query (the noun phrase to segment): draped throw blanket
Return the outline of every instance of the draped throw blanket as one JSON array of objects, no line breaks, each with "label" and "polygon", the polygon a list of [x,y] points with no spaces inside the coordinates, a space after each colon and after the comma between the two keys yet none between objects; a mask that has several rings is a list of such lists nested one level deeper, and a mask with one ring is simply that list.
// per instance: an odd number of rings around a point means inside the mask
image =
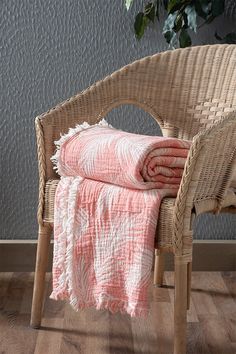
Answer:
[{"label": "draped throw blanket", "polygon": [[148,298],[147,291],[150,279],[153,258],[154,240],[160,204],[164,196],[176,196],[191,142],[176,139],[132,134],[118,130],[110,126],[104,120],[91,127],[87,122],[71,130],[57,142],[57,151],[52,159],[61,178],[57,188],[55,200],[54,234],[53,285],[52,299],[68,299],[73,307],[77,310],[87,307],[94,307],[98,309],[107,309],[114,313],[118,311],[135,316],[145,316],[148,312]]}]

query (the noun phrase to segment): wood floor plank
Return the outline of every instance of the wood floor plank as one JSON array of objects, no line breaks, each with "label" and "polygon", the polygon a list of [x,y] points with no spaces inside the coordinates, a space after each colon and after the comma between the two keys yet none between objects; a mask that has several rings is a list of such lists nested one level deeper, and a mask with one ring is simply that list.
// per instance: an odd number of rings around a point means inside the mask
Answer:
[{"label": "wood floor plank", "polygon": [[28,276],[28,280],[25,286],[23,294],[19,312],[21,313],[19,314],[26,314],[30,315],[31,311],[32,296],[33,292],[34,273],[29,273]]},{"label": "wood floor plank", "polygon": [[232,345],[224,318],[220,317],[216,315],[211,315],[205,314],[207,315],[199,315],[201,325],[204,331],[209,354],[214,354],[218,353],[227,354],[235,354],[235,352]]},{"label": "wood floor plank", "polygon": [[209,354],[209,349],[206,340],[204,329],[201,323],[197,322],[189,322],[187,328],[187,354]]},{"label": "wood floor plank", "polygon": [[[212,272],[214,273],[206,273],[208,280],[208,286],[206,290],[211,294],[213,301],[217,307],[218,313],[216,324],[218,321],[224,325],[224,331],[227,338],[227,342],[236,342],[236,311],[235,302],[232,296],[233,294],[229,289],[226,284],[223,278],[221,273]],[[232,291],[232,283],[231,285],[231,289]],[[230,354],[230,349],[228,349],[228,350]],[[233,349],[232,352],[233,354]]]},{"label": "wood floor plank", "polygon": [[206,271],[206,278],[208,279],[206,291],[210,294],[217,308],[219,314],[219,312],[223,315],[228,316],[232,315],[232,309],[234,309],[235,304],[233,299],[221,275],[222,274],[218,272],[214,272],[208,273]]},{"label": "wood floor plank", "polygon": [[134,344],[134,354],[145,353],[171,353],[173,349],[173,307],[171,303],[171,297],[169,292],[173,291],[173,287],[166,284],[166,280],[164,276],[164,286],[160,288],[156,287],[151,284],[149,291],[150,313],[146,319],[132,318],[131,325],[132,323],[132,329]]},{"label": "wood floor plank", "polygon": [[37,332],[29,327],[29,322],[30,318],[29,315],[19,314],[13,316],[6,312],[0,312],[0,353],[9,354],[33,354],[36,342],[37,336]]},{"label": "wood floor plank", "polygon": [[[88,354],[95,351],[99,354],[105,353],[109,345],[109,319],[110,313],[105,310],[100,310],[98,311],[94,309],[84,310],[85,317],[84,322],[85,320],[86,325],[83,330],[91,335],[86,335],[86,354]],[[92,338],[92,342],[91,339],[89,339]]]},{"label": "wood floor plank", "polygon": [[[9,282],[7,289],[6,298],[5,309],[9,308],[13,309],[14,306],[14,310],[19,309],[19,305],[22,299],[23,293],[25,289],[25,287],[27,283],[28,277],[28,273],[13,273]],[[13,307],[13,303],[15,304]]]},{"label": "wood floor plank", "polygon": [[46,278],[47,285],[45,291],[45,296],[46,300],[44,306],[44,318],[64,318],[65,304],[65,302],[63,301],[56,301],[49,298],[52,292],[52,277],[50,273],[48,273],[46,274],[47,280]]},{"label": "wood floor plank", "polygon": [[[29,326],[29,315],[25,315],[20,313],[21,306],[23,295],[28,284],[29,276],[27,273],[7,273],[5,274],[1,274],[0,279],[0,292],[2,296],[5,293],[4,301],[1,301],[0,310],[0,347],[1,353],[8,354],[15,354],[13,353],[22,354],[32,354],[34,350],[37,334]],[[27,301],[30,303],[32,294],[30,295]],[[24,346],[27,342],[27,347]]]},{"label": "wood floor plank", "polygon": [[145,320],[137,318],[132,318],[131,320],[132,334],[133,340],[134,354],[146,353],[147,354],[153,354],[157,345],[157,335],[156,330],[152,325],[151,316],[147,316],[149,317]]},{"label": "wood floor plank", "polygon": [[224,320],[226,327],[227,332],[228,332],[231,343],[236,343],[236,310],[235,312],[232,308],[233,312],[232,315],[231,315],[227,317],[224,316]]},{"label": "wood floor plank", "polygon": [[91,334],[86,336],[86,354],[90,353],[97,350],[97,354],[107,353],[109,345],[109,319],[110,313],[105,310],[101,310],[97,311],[94,309],[84,310],[85,319],[84,317],[85,325],[84,329],[85,333]]},{"label": "wood floor plank", "polygon": [[13,275],[13,273],[7,272],[5,273],[0,273],[0,311],[2,311],[4,307],[5,303],[7,299],[7,298],[6,294]]},{"label": "wood floor plank", "polygon": [[173,351],[174,325],[174,316],[173,309],[169,303],[162,303],[153,302],[151,305],[151,313],[152,315],[151,320],[152,328],[152,332],[156,331],[156,346],[152,346],[152,348],[161,353],[172,353]]},{"label": "wood floor plank", "polygon": [[113,315],[114,314],[109,313],[109,345],[105,345],[103,349],[104,349],[104,353],[111,353],[118,354],[125,353],[129,354],[134,353],[134,347],[132,329],[130,316],[118,313]]},{"label": "wood floor plank", "polygon": [[97,311],[94,309],[80,310],[82,311],[75,312],[69,304],[65,304],[65,316],[63,325],[64,331],[62,340],[61,353],[69,353],[71,354],[76,353],[89,354],[95,352],[99,354],[106,353],[105,347],[109,346],[109,315],[108,311]]},{"label": "wood floor plank", "polygon": [[234,343],[231,344],[231,345],[234,352],[235,354],[236,352],[236,342]]},{"label": "wood floor plank", "polygon": [[23,296],[25,289],[27,286],[29,278],[29,273],[13,273],[12,277],[6,292],[5,297],[4,305],[2,309],[3,312],[8,318],[9,323],[13,326],[16,321],[18,314],[19,316]]},{"label": "wood floor plank", "polygon": [[42,328],[34,331],[38,332],[35,348],[34,354],[41,354],[45,353],[50,354],[60,354],[61,343],[63,332],[63,319],[57,318],[52,319],[50,318],[43,318],[42,321]]},{"label": "wood floor plank", "polygon": [[0,272],[0,296],[4,296],[6,292],[7,288],[8,289],[11,279],[13,275],[13,273],[12,272],[8,272],[4,273]]},{"label": "wood floor plank", "polygon": [[216,305],[212,297],[211,288],[209,288],[209,280],[210,274],[206,275],[205,272],[194,272],[194,276],[192,278],[192,284],[191,297],[192,301],[195,306],[197,314],[199,315],[203,315],[207,313],[209,314],[216,315],[218,314],[218,310]]},{"label": "wood floor plank", "polygon": [[[75,312],[68,303],[51,301],[48,297],[51,291],[51,275],[47,275],[47,286],[44,311],[41,330],[34,330],[29,327],[31,302],[32,298],[33,275],[29,273],[0,274],[0,354],[122,354],[172,354],[173,348],[174,277],[172,272],[165,272],[165,288],[156,288],[151,285],[149,289],[150,305],[150,314],[146,319],[138,318],[131,318],[127,315],[117,314],[113,315],[107,311],[98,311],[91,309]],[[193,284],[191,309],[188,313],[188,325],[187,354],[236,354],[236,304],[235,300],[236,286],[235,282],[236,272],[229,273],[193,272]]]},{"label": "wood floor plank", "polygon": [[83,327],[85,326],[84,319],[83,310],[79,313],[74,311],[71,306],[67,303],[65,303],[65,309],[64,313],[65,315],[63,323],[63,333],[60,351],[61,354],[68,353],[72,354],[81,353],[85,350],[86,344],[85,336],[86,334]]},{"label": "wood floor plank", "polygon": [[221,275],[227,287],[229,293],[232,297],[236,304],[236,272],[222,272]]}]

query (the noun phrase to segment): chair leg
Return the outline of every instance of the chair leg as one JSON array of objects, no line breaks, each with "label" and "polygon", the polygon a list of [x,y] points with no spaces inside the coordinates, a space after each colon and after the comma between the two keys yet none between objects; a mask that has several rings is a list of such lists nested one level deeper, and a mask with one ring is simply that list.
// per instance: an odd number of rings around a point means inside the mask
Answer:
[{"label": "chair leg", "polygon": [[165,261],[164,254],[165,253],[161,253],[158,249],[155,249],[155,255],[154,272],[154,285],[161,287],[163,284],[164,266]]},{"label": "chair leg", "polygon": [[192,262],[190,262],[188,263],[187,272],[187,310],[191,309],[190,308],[190,304],[191,290],[191,284],[192,268]]},{"label": "chair leg", "polygon": [[180,263],[178,260],[175,264],[175,295],[174,318],[174,354],[186,354],[186,338],[187,316],[187,275],[188,277],[187,270],[187,263]]},{"label": "chair leg", "polygon": [[49,250],[51,234],[51,228],[49,227],[39,226],[38,241],[37,250],[36,263],[34,283],[33,298],[32,302],[31,317],[31,327],[36,328],[40,328],[41,322],[42,311],[43,301],[45,286],[45,276],[47,268],[48,262]]}]

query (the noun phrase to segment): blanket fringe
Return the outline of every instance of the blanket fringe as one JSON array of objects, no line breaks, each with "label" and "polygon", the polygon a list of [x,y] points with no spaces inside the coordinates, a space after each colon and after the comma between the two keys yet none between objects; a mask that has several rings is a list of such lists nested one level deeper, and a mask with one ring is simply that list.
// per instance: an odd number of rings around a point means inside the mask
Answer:
[{"label": "blanket fringe", "polygon": [[[131,304],[124,301],[116,300],[111,300],[99,299],[99,298],[91,302],[81,303],[77,303],[75,306],[74,302],[70,300],[69,302],[73,309],[78,312],[78,311],[89,308],[96,308],[96,310],[108,310],[113,314],[118,313],[118,312],[122,314],[128,314],[132,317],[140,317],[145,318],[149,315],[149,310],[144,308],[136,308],[134,309]],[[68,300],[68,296],[65,292],[64,294],[60,292],[55,291],[54,290],[50,296],[50,299],[55,300]]]},{"label": "blanket fringe", "polygon": [[81,124],[76,125],[75,128],[70,128],[68,132],[68,133],[60,135],[60,139],[56,141],[53,142],[56,146],[56,151],[54,155],[50,158],[53,164],[53,168],[58,174],[62,176],[64,175],[63,170],[60,163],[60,149],[63,143],[67,141],[72,137],[78,133],[91,127],[98,126],[108,127],[113,128],[104,118],[96,124],[92,125],[88,124],[90,123],[84,122]]}]

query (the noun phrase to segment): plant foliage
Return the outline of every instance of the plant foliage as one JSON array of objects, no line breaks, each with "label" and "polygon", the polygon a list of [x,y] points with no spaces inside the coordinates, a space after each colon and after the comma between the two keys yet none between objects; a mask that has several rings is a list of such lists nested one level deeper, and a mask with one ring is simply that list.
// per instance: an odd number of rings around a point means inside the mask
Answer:
[{"label": "plant foliage", "polygon": [[[199,21],[201,21],[200,26],[211,23],[215,18],[223,14],[225,10],[225,0],[157,0],[149,2],[145,5],[143,10],[136,15],[134,25],[135,33],[138,39],[142,38],[149,23],[154,23],[156,17],[159,22],[160,20],[160,12],[164,10],[165,18],[162,32],[168,44],[174,48],[178,46],[183,47],[191,46],[192,42],[191,37],[191,31],[196,33],[199,26]],[[222,43],[236,43],[236,33],[230,33],[222,38],[216,32],[215,37]],[[133,0],[126,0],[126,8],[129,9],[132,4]]]}]

